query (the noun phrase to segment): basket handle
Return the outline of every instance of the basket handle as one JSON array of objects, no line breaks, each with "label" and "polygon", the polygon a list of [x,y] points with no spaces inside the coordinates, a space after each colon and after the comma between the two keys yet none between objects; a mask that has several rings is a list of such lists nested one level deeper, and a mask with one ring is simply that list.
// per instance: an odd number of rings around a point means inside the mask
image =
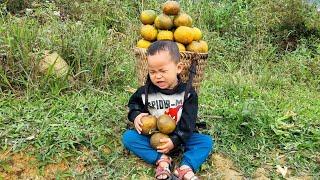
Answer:
[{"label": "basket handle", "polygon": [[189,69],[189,77],[187,83],[186,90],[184,96],[184,100],[186,100],[188,96],[188,94],[192,86],[193,79],[196,74],[196,69],[198,62],[199,56],[196,54],[193,60]]}]

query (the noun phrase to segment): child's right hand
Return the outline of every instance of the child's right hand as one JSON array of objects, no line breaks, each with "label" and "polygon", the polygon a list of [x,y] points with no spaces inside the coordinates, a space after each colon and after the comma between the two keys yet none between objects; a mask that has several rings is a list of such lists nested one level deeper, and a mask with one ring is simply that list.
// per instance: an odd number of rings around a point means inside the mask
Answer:
[{"label": "child's right hand", "polygon": [[142,113],[140,114],[135,118],[134,123],[135,128],[139,134],[141,134],[142,128],[140,127],[144,124],[141,123],[141,118],[144,116],[150,115],[147,113]]}]

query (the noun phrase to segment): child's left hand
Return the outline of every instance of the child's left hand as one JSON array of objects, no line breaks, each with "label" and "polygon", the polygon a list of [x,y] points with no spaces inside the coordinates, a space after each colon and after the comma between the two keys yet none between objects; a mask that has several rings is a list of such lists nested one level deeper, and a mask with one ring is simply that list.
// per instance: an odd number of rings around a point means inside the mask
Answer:
[{"label": "child's left hand", "polygon": [[171,139],[169,138],[164,138],[160,139],[160,142],[166,143],[163,145],[158,147],[157,150],[157,151],[161,153],[165,153],[165,154],[167,153],[174,148],[174,145]]}]

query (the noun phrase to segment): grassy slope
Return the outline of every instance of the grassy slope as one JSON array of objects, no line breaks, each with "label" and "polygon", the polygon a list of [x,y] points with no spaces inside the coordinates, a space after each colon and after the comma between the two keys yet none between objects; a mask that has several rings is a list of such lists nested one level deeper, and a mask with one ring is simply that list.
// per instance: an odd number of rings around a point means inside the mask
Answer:
[{"label": "grassy slope", "polygon": [[[155,1],[139,2],[125,1],[121,3],[101,2],[87,3],[61,3],[67,18],[63,21],[52,13],[60,9],[55,5],[50,3],[35,9],[34,15],[19,18],[8,16],[1,20],[1,44],[8,54],[6,69],[0,69],[1,79],[0,83],[3,94],[0,100],[0,136],[2,149],[11,148],[15,151],[31,149],[30,153],[36,156],[42,167],[56,160],[68,161],[76,163],[87,152],[82,148],[87,147],[91,155],[85,160],[86,170],[81,177],[97,177],[137,178],[143,176],[150,177],[154,173],[150,166],[136,166],[136,158],[125,154],[120,143],[121,132],[126,128],[126,103],[130,95],[129,88],[138,86],[133,80],[134,72],[134,60],[132,48],[138,35],[139,23],[137,17],[141,9],[159,9],[160,4]],[[270,166],[270,177],[279,177],[275,172],[275,166],[279,164],[287,166],[292,170],[292,175],[311,174],[316,177],[319,172],[320,123],[319,118],[319,79],[320,75],[319,64],[320,46],[316,36],[299,37],[295,50],[287,51],[277,46],[277,36],[287,35],[285,30],[275,32],[276,36],[270,36],[268,28],[274,26],[272,19],[264,24],[265,17],[255,13],[268,6],[245,5],[243,1],[214,3],[205,0],[194,4],[190,1],[182,1],[182,7],[194,17],[195,25],[204,30],[205,38],[209,42],[210,54],[200,97],[200,119],[207,122],[209,128],[205,131],[216,139],[215,152],[226,154],[244,174],[249,178],[257,167]],[[43,49],[52,49],[59,52],[73,68],[73,74],[77,74],[76,83],[71,85],[63,80],[53,81],[50,76],[41,79],[34,68]],[[201,174],[207,176],[214,168],[210,159],[202,168]],[[70,170],[60,176],[78,176],[70,164]],[[0,160],[3,169],[10,161]],[[12,93],[24,92],[22,96],[10,95]]]}]

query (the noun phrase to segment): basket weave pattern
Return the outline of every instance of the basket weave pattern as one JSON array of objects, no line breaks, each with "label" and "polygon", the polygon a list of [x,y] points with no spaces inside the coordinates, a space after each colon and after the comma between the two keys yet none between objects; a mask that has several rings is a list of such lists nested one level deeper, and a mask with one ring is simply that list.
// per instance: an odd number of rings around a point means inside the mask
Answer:
[{"label": "basket weave pattern", "polygon": [[[204,77],[204,73],[205,67],[207,63],[208,53],[197,53],[185,51],[186,52],[180,52],[180,61],[181,61],[183,65],[183,69],[180,75],[183,82],[187,82],[187,81],[189,77],[189,68],[192,62],[193,61],[197,61],[196,72],[196,74],[193,80],[193,81],[192,85],[199,94],[200,84]],[[136,58],[136,62],[135,65],[136,71],[138,78],[138,82],[140,86],[144,85],[148,73],[147,64],[147,53],[146,49],[140,48],[135,48],[134,50]]]}]

